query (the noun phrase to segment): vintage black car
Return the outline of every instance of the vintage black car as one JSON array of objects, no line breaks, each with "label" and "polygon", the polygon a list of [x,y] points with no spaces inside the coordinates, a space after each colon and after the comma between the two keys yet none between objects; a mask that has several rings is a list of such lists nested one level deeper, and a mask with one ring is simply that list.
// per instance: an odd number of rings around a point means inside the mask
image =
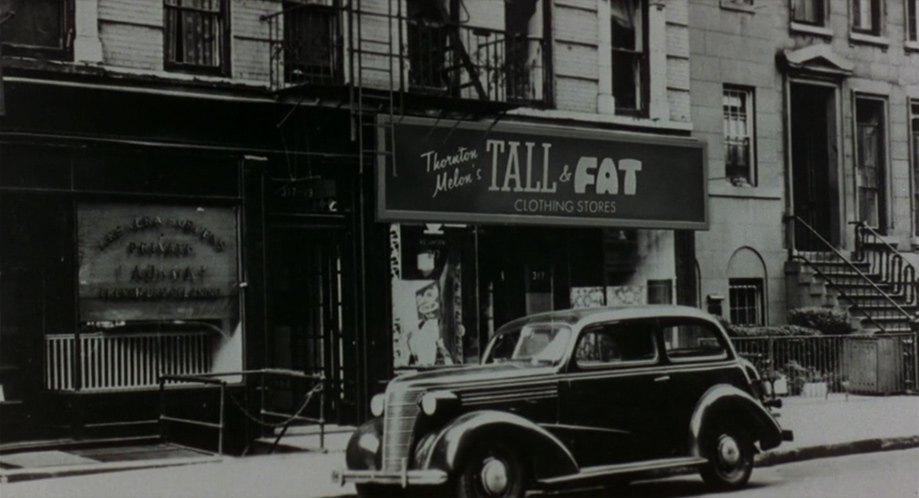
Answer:
[{"label": "vintage black car", "polygon": [[409,491],[465,497],[521,497],[526,490],[601,484],[650,472],[696,466],[707,483],[722,490],[743,487],[750,477],[755,451],[772,449],[792,435],[782,430],[767,406],[778,404],[762,398],[761,379],[751,364],[738,356],[720,324],[702,310],[674,305],[558,311],[528,316],[504,325],[488,344],[481,365],[412,374],[396,378],[372,402],[373,419],[359,427],[350,440],[346,455],[347,468],[334,475],[341,482],[355,482],[359,495],[401,495]]}]

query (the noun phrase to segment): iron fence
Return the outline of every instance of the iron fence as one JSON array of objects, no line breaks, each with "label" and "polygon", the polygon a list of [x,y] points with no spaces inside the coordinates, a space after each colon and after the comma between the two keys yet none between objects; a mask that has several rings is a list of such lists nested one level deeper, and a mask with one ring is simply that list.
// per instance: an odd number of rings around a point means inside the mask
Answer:
[{"label": "iron fence", "polygon": [[752,362],[764,377],[772,381],[774,392],[779,395],[804,396],[825,396],[831,393],[854,393],[877,394],[915,393],[917,384],[917,333],[911,333],[866,336],[856,335],[837,335],[802,337],[753,337],[731,338],[738,353]]}]

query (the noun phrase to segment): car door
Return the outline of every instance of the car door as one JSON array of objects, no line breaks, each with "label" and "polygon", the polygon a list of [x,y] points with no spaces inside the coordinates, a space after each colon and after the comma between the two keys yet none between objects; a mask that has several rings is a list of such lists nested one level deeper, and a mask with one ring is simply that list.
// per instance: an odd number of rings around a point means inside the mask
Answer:
[{"label": "car door", "polygon": [[746,381],[742,369],[732,357],[726,338],[714,324],[707,321],[689,317],[675,317],[661,320],[661,332],[663,340],[664,358],[670,378],[666,383],[669,389],[667,395],[671,402],[669,413],[671,420],[666,424],[670,429],[669,439],[673,441],[678,453],[686,453],[688,449],[690,419],[700,398],[711,387],[720,384],[734,385],[743,389]]},{"label": "car door", "polygon": [[660,454],[656,435],[666,420],[667,400],[658,365],[662,354],[655,339],[658,323],[652,319],[639,319],[596,324],[585,327],[580,334],[560,387],[560,413],[558,430],[564,440],[570,444],[581,466],[601,465],[652,458]]}]

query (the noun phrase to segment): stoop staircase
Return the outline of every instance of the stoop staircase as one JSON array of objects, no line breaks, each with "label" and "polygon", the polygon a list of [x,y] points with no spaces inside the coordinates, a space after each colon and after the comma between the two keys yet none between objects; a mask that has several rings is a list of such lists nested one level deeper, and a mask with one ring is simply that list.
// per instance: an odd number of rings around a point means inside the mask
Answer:
[{"label": "stoop staircase", "polygon": [[[797,285],[798,306],[838,307],[848,312],[854,328],[862,334],[878,334],[909,333],[916,329],[919,310],[917,271],[884,237],[863,222],[854,223],[856,239],[855,249],[849,256],[842,253],[799,217],[792,217],[796,235],[809,237],[806,247],[818,250],[791,252],[786,267],[789,285]],[[790,289],[789,297],[795,295],[795,290]]]}]

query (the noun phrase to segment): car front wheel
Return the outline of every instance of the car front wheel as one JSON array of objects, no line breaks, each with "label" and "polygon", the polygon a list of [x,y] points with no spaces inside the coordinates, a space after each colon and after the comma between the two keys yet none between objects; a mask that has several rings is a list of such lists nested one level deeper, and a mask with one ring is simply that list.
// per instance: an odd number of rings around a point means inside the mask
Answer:
[{"label": "car front wheel", "polygon": [[741,429],[731,426],[715,427],[706,440],[708,462],[701,470],[701,476],[708,485],[721,490],[732,490],[741,488],[747,483],[752,473],[754,450],[752,441],[748,434]]},{"label": "car front wheel", "polygon": [[486,447],[472,451],[464,461],[460,472],[456,477],[455,483],[456,495],[460,498],[511,498],[524,496],[526,483],[526,468],[516,452],[510,447],[503,443],[493,443]]}]

